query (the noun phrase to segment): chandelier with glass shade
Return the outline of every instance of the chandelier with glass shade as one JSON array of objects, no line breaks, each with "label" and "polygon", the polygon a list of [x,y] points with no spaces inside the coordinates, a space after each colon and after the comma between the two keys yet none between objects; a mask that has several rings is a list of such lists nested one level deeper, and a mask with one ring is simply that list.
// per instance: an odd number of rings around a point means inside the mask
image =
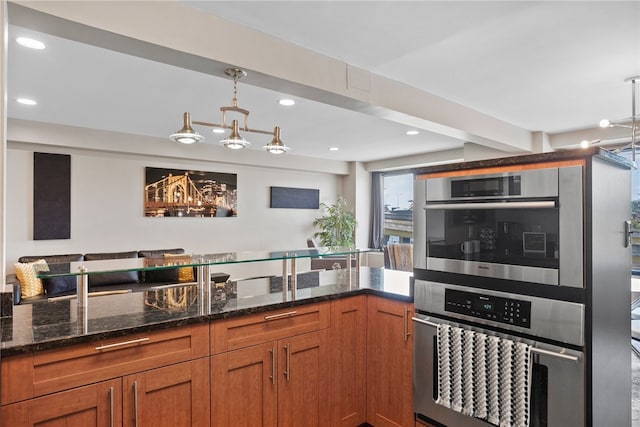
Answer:
[{"label": "chandelier with glass shade", "polygon": [[[233,97],[231,106],[223,106],[219,108],[222,113],[222,124],[192,120],[189,112],[185,112],[183,116],[183,127],[168,138],[173,141],[185,144],[190,144],[202,142],[206,138],[192,128],[192,125],[199,125],[211,127],[218,129],[228,129],[231,131],[228,136],[219,141],[221,145],[231,149],[240,149],[248,147],[252,144],[240,134],[240,131],[245,132],[270,135],[273,137],[270,143],[266,144],[263,149],[273,154],[280,154],[285,153],[291,149],[283,144],[280,138],[280,128],[276,127],[271,131],[249,128],[248,123],[249,110],[244,109],[239,107],[237,95],[237,84],[239,79],[248,75],[244,70],[237,68],[229,68],[224,71],[227,76],[233,79]],[[233,119],[229,125],[227,122],[227,113],[237,113],[243,117],[243,124],[241,128],[238,119]]]}]

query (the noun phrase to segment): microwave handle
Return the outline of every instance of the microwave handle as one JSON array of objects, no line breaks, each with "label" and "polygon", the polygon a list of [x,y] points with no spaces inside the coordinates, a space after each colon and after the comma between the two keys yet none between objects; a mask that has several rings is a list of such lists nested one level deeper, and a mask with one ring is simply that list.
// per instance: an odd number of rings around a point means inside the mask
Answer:
[{"label": "microwave handle", "polygon": [[556,208],[557,206],[555,201],[519,201],[515,202],[501,202],[457,203],[427,204],[425,206],[425,210],[455,210],[478,209],[543,209]]}]

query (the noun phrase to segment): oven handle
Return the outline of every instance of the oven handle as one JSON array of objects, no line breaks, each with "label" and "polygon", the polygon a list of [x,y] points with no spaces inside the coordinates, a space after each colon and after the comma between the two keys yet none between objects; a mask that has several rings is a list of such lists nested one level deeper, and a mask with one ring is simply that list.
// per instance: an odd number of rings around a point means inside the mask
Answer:
[{"label": "oven handle", "polygon": [[428,204],[424,205],[426,210],[455,210],[478,209],[515,209],[513,208],[543,209],[556,208],[556,201],[518,201],[516,202],[502,202],[468,203],[448,203]]},{"label": "oven handle", "polygon": [[[534,353],[546,355],[560,358],[576,362],[579,361],[579,357],[567,354],[555,352],[547,350],[531,347],[530,351]],[[412,316],[412,320],[416,322],[438,328],[439,324],[418,318]]]}]

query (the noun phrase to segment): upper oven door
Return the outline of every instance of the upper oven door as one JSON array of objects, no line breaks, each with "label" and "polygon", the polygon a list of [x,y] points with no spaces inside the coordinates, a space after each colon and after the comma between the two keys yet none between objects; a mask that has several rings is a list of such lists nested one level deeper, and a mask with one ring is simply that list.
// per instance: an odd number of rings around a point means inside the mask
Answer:
[{"label": "upper oven door", "polygon": [[423,203],[424,213],[416,213],[414,219],[415,267],[429,270],[544,284],[583,287],[583,261],[582,174],[580,166],[519,171],[501,174],[432,178],[416,182],[414,200]]}]

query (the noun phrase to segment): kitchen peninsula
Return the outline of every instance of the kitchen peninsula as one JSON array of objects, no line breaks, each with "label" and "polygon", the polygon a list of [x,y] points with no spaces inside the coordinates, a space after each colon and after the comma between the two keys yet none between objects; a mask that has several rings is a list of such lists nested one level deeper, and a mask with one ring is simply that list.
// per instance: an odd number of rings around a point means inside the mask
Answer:
[{"label": "kitchen peninsula", "polygon": [[[2,425],[35,425],[44,421],[63,420],[69,425],[240,426],[348,425],[377,424],[376,419],[395,420],[396,425],[413,425],[412,388],[412,297],[409,273],[361,266],[357,275],[355,270],[314,271],[299,274],[295,299],[290,290],[282,292],[282,277],[269,277],[212,285],[205,301],[199,285],[186,285],[89,298],[84,318],[74,297],[14,306],[12,318],[2,319]],[[242,296],[243,285],[266,290],[260,294]]]}]

